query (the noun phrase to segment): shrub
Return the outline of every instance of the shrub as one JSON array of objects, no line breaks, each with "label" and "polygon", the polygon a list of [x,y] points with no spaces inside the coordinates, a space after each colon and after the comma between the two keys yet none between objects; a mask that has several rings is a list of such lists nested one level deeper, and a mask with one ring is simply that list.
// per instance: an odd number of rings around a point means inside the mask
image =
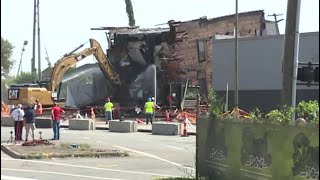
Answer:
[{"label": "shrub", "polygon": [[261,120],[263,118],[262,115],[261,111],[257,108],[256,108],[251,112],[250,112],[249,116],[245,117],[248,119],[255,120],[253,121]]},{"label": "shrub", "polygon": [[286,124],[290,123],[292,119],[292,115],[294,111],[294,108],[286,106],[283,106],[279,109],[277,109],[273,110],[266,114],[266,118],[272,122],[276,124]]},{"label": "shrub", "polygon": [[296,108],[297,115],[300,117],[305,119],[309,122],[313,124],[318,124],[319,122],[319,106],[318,102],[314,100],[315,101],[311,101],[305,102],[306,101],[301,101]]},{"label": "shrub", "polygon": [[224,110],[224,106],[225,104],[223,100],[224,99],[218,96],[220,95],[218,95],[211,89],[210,88],[208,95],[208,99],[210,106],[210,116],[214,119],[218,118],[219,117],[223,114]]}]

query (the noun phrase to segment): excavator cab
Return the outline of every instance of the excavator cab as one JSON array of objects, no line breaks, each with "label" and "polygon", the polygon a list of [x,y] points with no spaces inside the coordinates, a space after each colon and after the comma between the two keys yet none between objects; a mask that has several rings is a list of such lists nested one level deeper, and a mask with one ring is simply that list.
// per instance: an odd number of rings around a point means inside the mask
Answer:
[{"label": "excavator cab", "polygon": [[[64,98],[60,98],[60,94],[62,85],[62,83],[61,81],[58,85],[58,88],[54,91],[51,92],[51,96],[54,101],[57,102],[63,101],[66,99]],[[52,86],[52,82],[49,80],[45,80],[41,81],[36,81],[36,82],[40,87],[48,89]]]}]

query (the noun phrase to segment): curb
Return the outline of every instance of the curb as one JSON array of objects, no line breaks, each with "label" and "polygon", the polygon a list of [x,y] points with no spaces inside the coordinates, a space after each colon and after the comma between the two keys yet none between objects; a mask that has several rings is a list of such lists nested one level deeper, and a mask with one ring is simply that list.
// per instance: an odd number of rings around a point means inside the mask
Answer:
[{"label": "curb", "polygon": [[9,147],[5,145],[1,145],[1,150],[5,153],[13,158],[18,159],[41,159],[60,158],[64,158],[73,157],[73,158],[84,157],[126,157],[130,155],[126,152],[120,152],[116,150],[111,150],[115,152],[98,152],[92,153],[88,152],[82,153],[76,153],[52,154],[39,154],[33,155],[27,154],[29,155],[22,155],[17,152],[13,150]]},{"label": "curb", "polygon": [[1,150],[5,153],[13,158],[18,159],[26,159],[24,158],[18,153],[7,146],[3,145],[1,145]]},{"label": "curb", "polygon": [[[139,132],[152,133],[152,130],[146,129],[138,129],[137,131]],[[96,125],[96,130],[109,130],[109,128],[107,127],[97,127]],[[61,128],[69,128],[69,126],[67,125],[60,125]],[[196,134],[196,132],[190,132],[187,134],[195,136]]]}]

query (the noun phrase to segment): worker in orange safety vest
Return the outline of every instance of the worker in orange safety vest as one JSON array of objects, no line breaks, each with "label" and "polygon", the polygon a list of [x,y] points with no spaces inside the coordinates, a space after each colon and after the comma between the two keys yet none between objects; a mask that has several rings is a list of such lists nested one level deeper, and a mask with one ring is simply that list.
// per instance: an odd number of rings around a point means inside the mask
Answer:
[{"label": "worker in orange safety vest", "polygon": [[42,115],[43,113],[42,105],[39,100],[40,99],[36,99],[36,105],[34,106],[34,110],[35,110],[37,115]]},{"label": "worker in orange safety vest", "polygon": [[6,104],[2,101],[1,102],[1,115],[9,115],[10,114],[9,109]]}]

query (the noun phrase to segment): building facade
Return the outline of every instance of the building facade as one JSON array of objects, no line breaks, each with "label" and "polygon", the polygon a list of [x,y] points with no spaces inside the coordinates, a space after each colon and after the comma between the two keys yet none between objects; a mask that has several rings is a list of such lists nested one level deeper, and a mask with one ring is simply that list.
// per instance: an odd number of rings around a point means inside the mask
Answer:
[{"label": "building facade", "polygon": [[[284,40],[284,35],[277,35],[273,36],[239,38],[239,107],[247,111],[252,110],[256,107],[264,111],[269,111],[280,105],[281,101],[282,79],[282,63]],[[212,41],[214,45],[213,50],[214,54],[212,60],[211,68],[213,69],[212,80],[213,89],[224,97],[226,94],[226,88],[228,83],[229,91],[229,107],[234,106],[234,85],[235,73],[234,43],[234,39],[221,39]],[[304,33],[300,34],[299,58],[299,62],[308,62],[319,63],[319,32],[314,32],[310,33]],[[310,87],[304,86],[297,86],[297,102],[304,100],[319,100],[319,86],[314,86]]]},{"label": "building facade", "polygon": [[[169,21],[170,31],[174,40],[173,48],[174,56],[168,63],[168,70],[170,81],[191,79],[193,84],[200,85],[202,94],[207,94],[207,90],[211,88],[212,76],[212,65],[214,45],[212,40],[216,35],[234,37],[234,22],[235,16],[233,15],[226,16],[210,19],[205,17],[194,20],[181,22]],[[275,34],[274,28],[270,28],[270,21],[266,22],[264,17],[264,13],[261,9],[260,11],[255,11],[239,13],[238,28],[238,35],[241,37],[251,37]]]}]

